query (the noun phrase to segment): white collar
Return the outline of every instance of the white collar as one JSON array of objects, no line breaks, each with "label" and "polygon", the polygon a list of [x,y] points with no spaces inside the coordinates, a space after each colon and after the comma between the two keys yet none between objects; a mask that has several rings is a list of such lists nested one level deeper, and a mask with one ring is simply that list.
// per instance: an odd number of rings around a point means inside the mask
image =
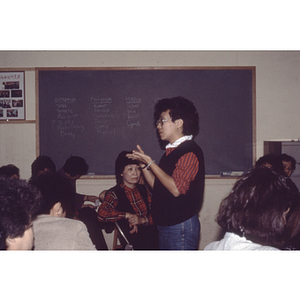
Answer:
[{"label": "white collar", "polygon": [[169,143],[166,147],[166,149],[169,148],[174,148],[178,146],[182,143],[187,140],[192,140],[193,136],[194,135],[189,135],[187,136],[188,135],[184,136],[178,139],[173,143]]}]

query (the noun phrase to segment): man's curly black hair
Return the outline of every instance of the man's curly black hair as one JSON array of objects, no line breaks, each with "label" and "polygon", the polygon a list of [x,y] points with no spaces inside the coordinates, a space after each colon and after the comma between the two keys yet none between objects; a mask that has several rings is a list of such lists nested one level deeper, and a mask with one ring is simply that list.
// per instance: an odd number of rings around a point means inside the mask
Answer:
[{"label": "man's curly black hair", "polygon": [[191,101],[183,97],[179,97],[167,98],[159,100],[156,104],[154,110],[154,125],[156,128],[156,122],[159,120],[161,113],[170,110],[169,114],[173,122],[179,119],[183,119],[183,135],[192,135],[195,137],[199,132],[199,116],[197,110],[194,105]]}]

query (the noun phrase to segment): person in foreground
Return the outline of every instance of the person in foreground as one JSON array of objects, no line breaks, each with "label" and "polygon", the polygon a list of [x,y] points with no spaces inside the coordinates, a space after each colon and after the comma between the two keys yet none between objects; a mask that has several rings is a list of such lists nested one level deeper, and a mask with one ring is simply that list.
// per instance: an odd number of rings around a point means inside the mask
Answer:
[{"label": "person in foreground", "polygon": [[39,215],[33,223],[33,227],[35,236],[35,250],[96,250],[89,236],[86,226],[81,221],[68,218],[69,210],[72,212],[74,192],[68,182],[57,173],[48,173],[39,176],[36,181],[36,186],[42,192],[43,199]]},{"label": "person in foreground", "polygon": [[96,211],[100,203],[99,196],[85,195],[77,193],[76,188],[76,181],[83,175],[87,174],[89,167],[86,161],[83,157],[77,156],[70,156],[65,162],[62,168],[60,168],[57,172],[61,177],[67,180],[72,187],[73,191],[75,194],[74,202],[75,206],[75,217],[77,218],[85,224],[87,228],[92,241],[95,246],[97,250],[108,250],[106,242],[102,232],[103,226],[97,221],[97,213]]},{"label": "person in foreground", "polygon": [[222,200],[217,217],[217,221],[226,233],[222,240],[213,242],[206,246],[204,250],[278,250],[293,236],[299,232],[299,196],[292,191],[287,182],[290,179],[283,175],[277,173],[270,168],[260,167],[254,167],[242,176],[235,184],[231,192],[226,198]]},{"label": "person in foreground", "polygon": [[200,224],[198,216],[203,200],[204,184],[204,159],[202,150],[193,139],[198,134],[199,128],[199,117],[196,108],[192,102],[182,97],[161,99],[155,104],[154,121],[160,139],[166,146],[166,151],[158,165],[148,154],[147,156],[139,145],[128,157],[139,161],[145,178],[149,185],[153,189],[152,212],[154,223],[157,224],[159,232],[159,246],[160,250],[197,250],[200,236]]},{"label": "person in foreground", "polygon": [[22,180],[0,177],[0,250],[32,250],[34,243],[34,235],[32,227],[32,222],[36,216],[41,200],[41,196],[40,192],[25,181]]},{"label": "person in foreground", "polygon": [[[118,222],[118,224],[128,240],[133,246],[134,250],[158,250],[158,234],[156,226],[153,223],[151,212],[151,196],[147,187],[143,184],[139,184],[141,179],[141,172],[139,166],[139,162],[130,159],[125,156],[132,152],[122,151],[118,156],[115,163],[115,171],[117,184],[106,192],[104,201],[100,206],[98,212],[98,220],[101,222]],[[122,238],[120,240],[123,247],[126,247]]]}]

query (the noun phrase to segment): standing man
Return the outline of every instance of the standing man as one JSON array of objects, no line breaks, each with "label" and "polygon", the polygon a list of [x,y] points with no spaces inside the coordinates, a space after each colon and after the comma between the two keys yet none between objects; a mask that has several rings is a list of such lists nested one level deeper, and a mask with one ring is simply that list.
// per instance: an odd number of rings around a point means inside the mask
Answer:
[{"label": "standing man", "polygon": [[200,237],[200,225],[198,214],[202,204],[204,188],[204,179],[205,173],[203,152],[193,139],[198,134],[199,128],[199,117],[196,108],[192,102],[182,97],[176,97],[163,99],[157,102],[154,113],[154,121],[161,141],[167,142],[166,151],[158,164],[138,146],[128,157],[140,161],[140,165],[146,180],[153,189],[152,211],[154,222],[157,226],[159,231],[159,246],[161,250],[197,250]]}]

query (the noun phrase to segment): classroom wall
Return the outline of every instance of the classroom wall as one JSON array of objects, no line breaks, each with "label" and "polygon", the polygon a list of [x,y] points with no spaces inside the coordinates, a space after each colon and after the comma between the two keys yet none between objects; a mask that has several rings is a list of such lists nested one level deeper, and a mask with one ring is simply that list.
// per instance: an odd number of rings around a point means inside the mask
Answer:
[{"label": "classroom wall", "polygon": [[[17,165],[20,169],[21,178],[26,179],[30,178],[30,165],[37,155],[36,146],[36,97],[35,72],[34,68],[39,67],[149,67],[238,66],[256,66],[256,130],[255,153],[257,158],[263,155],[263,140],[269,140],[296,139],[300,137],[300,128],[299,124],[300,106],[299,96],[300,92],[300,51],[153,51],[35,51],[0,51],[0,71],[12,69],[21,70],[26,68],[25,77],[25,90],[26,120],[33,121],[29,123],[0,123],[0,165],[11,163]],[[200,215],[202,230],[199,249],[203,249],[208,243],[218,238],[219,228],[214,219],[221,200],[230,190],[235,179],[218,179],[206,178],[204,202]],[[114,184],[114,180],[108,179],[79,179],[78,184],[78,191],[84,193],[95,195]]]}]

